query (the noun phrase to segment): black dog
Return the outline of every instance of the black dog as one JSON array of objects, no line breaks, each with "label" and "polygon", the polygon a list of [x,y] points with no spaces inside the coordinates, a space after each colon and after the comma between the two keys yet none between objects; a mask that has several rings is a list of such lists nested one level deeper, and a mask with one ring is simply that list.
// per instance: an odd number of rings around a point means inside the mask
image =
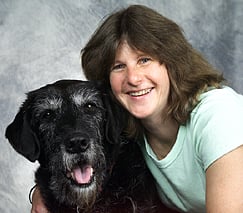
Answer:
[{"label": "black dog", "polygon": [[52,212],[147,212],[169,212],[169,210],[162,206],[157,196],[154,181],[146,166],[137,144],[125,138],[122,133],[126,120],[126,112],[111,100],[110,96],[104,92],[100,84],[94,82],[70,80],[62,80],[28,93],[27,99],[21,107],[13,122],[9,125],[6,131],[6,136],[15,150],[33,162],[38,160],[40,165],[36,173],[36,181],[48,209]]}]

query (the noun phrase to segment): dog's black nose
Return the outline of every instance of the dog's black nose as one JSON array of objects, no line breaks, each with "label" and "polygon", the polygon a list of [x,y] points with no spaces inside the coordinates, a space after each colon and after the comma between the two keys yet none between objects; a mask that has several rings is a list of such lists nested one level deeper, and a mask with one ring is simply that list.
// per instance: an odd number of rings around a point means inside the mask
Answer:
[{"label": "dog's black nose", "polygon": [[89,140],[88,142],[87,138],[79,137],[74,137],[68,140],[66,140],[66,151],[70,153],[78,153],[83,152],[87,150],[89,146]]}]

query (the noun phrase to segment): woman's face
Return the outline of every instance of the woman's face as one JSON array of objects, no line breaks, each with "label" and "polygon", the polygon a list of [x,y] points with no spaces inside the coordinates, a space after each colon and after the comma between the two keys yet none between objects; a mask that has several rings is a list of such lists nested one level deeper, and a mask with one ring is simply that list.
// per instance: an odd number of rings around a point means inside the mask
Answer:
[{"label": "woman's face", "polygon": [[111,69],[110,76],[110,82],[113,93],[117,99],[131,114],[140,119],[151,119],[161,117],[165,108],[167,104],[169,92],[170,84],[168,74],[165,65],[160,63],[147,54],[133,49],[124,40],[119,46],[117,50],[114,64]]}]

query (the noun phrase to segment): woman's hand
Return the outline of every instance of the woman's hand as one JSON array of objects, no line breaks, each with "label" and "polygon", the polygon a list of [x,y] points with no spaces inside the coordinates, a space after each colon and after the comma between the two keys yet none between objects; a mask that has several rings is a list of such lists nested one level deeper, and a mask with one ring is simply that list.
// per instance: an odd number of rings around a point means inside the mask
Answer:
[{"label": "woman's hand", "polygon": [[31,213],[48,213],[48,211],[45,206],[41,195],[38,187],[37,186],[34,190],[32,198],[32,206]]}]

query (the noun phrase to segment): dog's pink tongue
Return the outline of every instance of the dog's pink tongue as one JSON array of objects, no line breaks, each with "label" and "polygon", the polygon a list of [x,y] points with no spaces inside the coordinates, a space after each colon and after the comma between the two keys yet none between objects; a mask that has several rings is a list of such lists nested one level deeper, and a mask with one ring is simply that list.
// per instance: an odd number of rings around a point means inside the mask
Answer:
[{"label": "dog's pink tongue", "polygon": [[80,168],[78,167],[74,169],[73,169],[72,173],[73,171],[74,179],[75,179],[77,183],[81,184],[85,184],[90,182],[93,172],[93,168],[92,167],[88,165],[89,166],[87,166]]}]

